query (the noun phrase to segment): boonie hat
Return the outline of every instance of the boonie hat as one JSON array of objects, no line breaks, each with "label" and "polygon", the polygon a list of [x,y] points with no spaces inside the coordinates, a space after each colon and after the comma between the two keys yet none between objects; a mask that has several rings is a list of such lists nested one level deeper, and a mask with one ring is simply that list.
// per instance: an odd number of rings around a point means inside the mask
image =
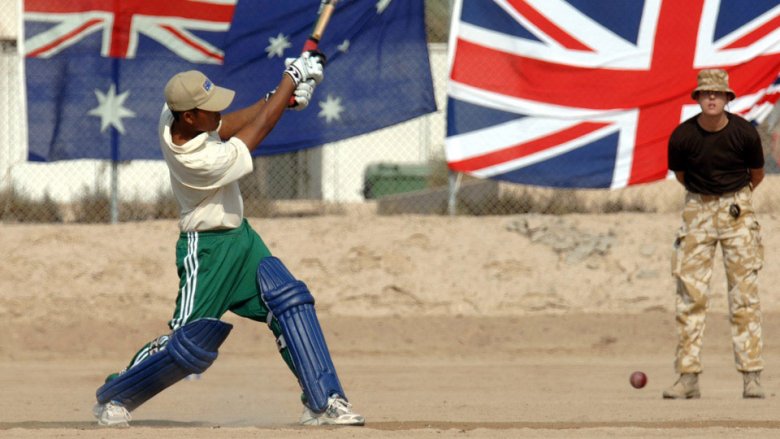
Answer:
[{"label": "boonie hat", "polygon": [[736,96],[733,90],[729,88],[729,77],[727,71],[720,69],[706,69],[699,72],[697,79],[698,85],[691,94],[692,99],[696,100],[698,91],[708,91],[723,92],[727,93],[729,100],[733,100]]},{"label": "boonie hat", "polygon": [[164,91],[166,101],[169,108],[173,111],[185,111],[197,108],[208,111],[221,111],[227,108],[233,100],[235,92],[229,89],[215,86],[202,72],[191,70],[174,75],[168,82]]}]

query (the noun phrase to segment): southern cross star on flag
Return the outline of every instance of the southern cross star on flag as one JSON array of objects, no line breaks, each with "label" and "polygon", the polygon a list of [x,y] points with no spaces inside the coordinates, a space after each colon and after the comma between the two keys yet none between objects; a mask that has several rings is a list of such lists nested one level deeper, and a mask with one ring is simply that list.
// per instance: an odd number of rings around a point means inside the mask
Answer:
[{"label": "southern cross star on flag", "polygon": [[[252,104],[281,81],[285,58],[298,56],[316,18],[320,0],[24,0],[24,44],[30,161],[52,161],[88,158],[120,160],[161,159],[156,130],[160,111],[164,102],[163,89],[168,79],[177,72],[194,69],[203,71],[214,83],[236,90],[236,98],[227,112]],[[424,26],[423,3],[418,0],[342,0],[338,5],[319,46],[328,57],[324,82],[317,87],[313,100],[305,111],[288,111],[255,153],[273,154],[313,147],[383,128],[436,110]]]},{"label": "southern cross star on flag", "polygon": [[451,27],[446,152],[449,168],[481,177],[549,187],[616,188],[667,178],[667,139],[677,124],[699,112],[699,106],[690,98],[699,69],[720,68],[729,71],[731,87],[738,96],[726,109],[755,121],[766,115],[780,93],[780,1],[771,0],[455,0]]}]

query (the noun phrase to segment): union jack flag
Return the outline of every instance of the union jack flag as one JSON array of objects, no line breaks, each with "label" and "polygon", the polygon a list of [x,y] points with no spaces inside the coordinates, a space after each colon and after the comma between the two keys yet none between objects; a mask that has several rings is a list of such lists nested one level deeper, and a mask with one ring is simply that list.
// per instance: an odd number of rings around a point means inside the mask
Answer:
[{"label": "union jack flag", "polygon": [[127,0],[120,2],[112,0],[93,0],[89,2],[53,2],[49,0],[25,0],[25,19],[32,22],[50,22],[56,25],[24,41],[26,54],[30,57],[50,58],[94,32],[101,32],[101,55],[105,57],[124,58],[134,58],[137,50],[139,34],[153,39],[179,56],[192,62],[221,64],[225,55],[221,49],[189,31],[193,29],[225,33],[229,28],[237,0],[203,0],[196,2],[185,0],[169,0],[158,2],[143,0]]},{"label": "union jack flag", "polygon": [[[50,161],[88,158],[116,160],[161,159],[156,130],[163,99],[163,86],[174,73],[194,69],[201,70],[215,83],[236,90],[236,97],[229,111],[251,105],[277,85],[282,76],[285,58],[298,55],[313,26],[320,0],[296,0],[274,1],[242,0],[24,0],[24,50],[26,61],[29,161]],[[417,0],[342,0],[319,47],[328,57],[325,81],[319,85],[307,110],[285,115],[255,153],[268,155],[314,147],[393,125],[436,110],[425,33],[423,4]]]},{"label": "union jack flag", "polygon": [[450,169],[478,176],[528,184],[556,187],[615,188],[667,178],[667,139],[677,124],[699,112],[699,108],[689,95],[696,85],[696,73],[703,68],[725,68],[738,98],[730,103],[728,110],[756,120],[766,115],[780,93],[780,5],[777,0],[642,0],[628,1],[547,0],[456,0],[453,13],[446,149]]}]

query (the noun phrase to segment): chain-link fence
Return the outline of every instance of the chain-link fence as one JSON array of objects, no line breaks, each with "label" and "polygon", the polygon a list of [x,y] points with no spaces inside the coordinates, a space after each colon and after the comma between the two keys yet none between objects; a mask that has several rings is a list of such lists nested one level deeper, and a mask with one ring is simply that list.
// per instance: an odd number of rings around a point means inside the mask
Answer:
[{"label": "chain-link fence", "polygon": [[[408,213],[485,215],[533,212],[558,214],[578,212],[673,212],[681,207],[683,189],[675,181],[666,181],[618,190],[560,190],[511,184],[450,174],[444,156],[446,121],[447,38],[449,26],[450,0],[426,0],[425,7],[430,59],[438,111],[434,113],[361,136],[293,153],[255,158],[255,172],[241,180],[246,216],[308,215],[340,212],[355,205],[375,210],[381,214]],[[7,18],[0,23],[0,109],[0,222],[92,222],[127,221],[177,217],[178,213],[169,187],[168,172],[163,161],[141,160],[117,162],[94,160],[76,160],[46,163],[28,162],[25,143],[26,127],[23,62],[17,42],[20,7],[6,6],[0,13]],[[779,172],[774,152],[780,149],[778,131],[769,128],[778,118],[760,127],[766,147],[768,178],[757,194],[757,206],[762,211],[774,210],[774,188],[780,184],[772,174]],[[458,186],[457,197],[450,188]]]}]

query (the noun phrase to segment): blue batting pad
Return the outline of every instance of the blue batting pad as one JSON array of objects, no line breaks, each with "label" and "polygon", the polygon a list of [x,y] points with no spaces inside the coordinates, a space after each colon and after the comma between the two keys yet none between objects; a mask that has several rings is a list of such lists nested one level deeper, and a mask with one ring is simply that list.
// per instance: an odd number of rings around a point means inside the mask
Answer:
[{"label": "blue batting pad", "polygon": [[102,386],[96,392],[98,402],[102,404],[112,401],[120,403],[130,412],[163,390],[189,375],[203,373],[218,357],[218,349],[232,330],[232,325],[213,318],[202,318],[189,323],[173,332],[169,341],[162,350],[155,353]]},{"label": "blue batting pad", "polygon": [[309,407],[316,412],[323,412],[327,407],[328,398],[335,393],[346,399],[328,350],[314,307],[314,299],[304,283],[295,279],[278,258],[266,257],[259,265],[257,274],[262,299],[280,324],[285,342],[290,353]]}]

